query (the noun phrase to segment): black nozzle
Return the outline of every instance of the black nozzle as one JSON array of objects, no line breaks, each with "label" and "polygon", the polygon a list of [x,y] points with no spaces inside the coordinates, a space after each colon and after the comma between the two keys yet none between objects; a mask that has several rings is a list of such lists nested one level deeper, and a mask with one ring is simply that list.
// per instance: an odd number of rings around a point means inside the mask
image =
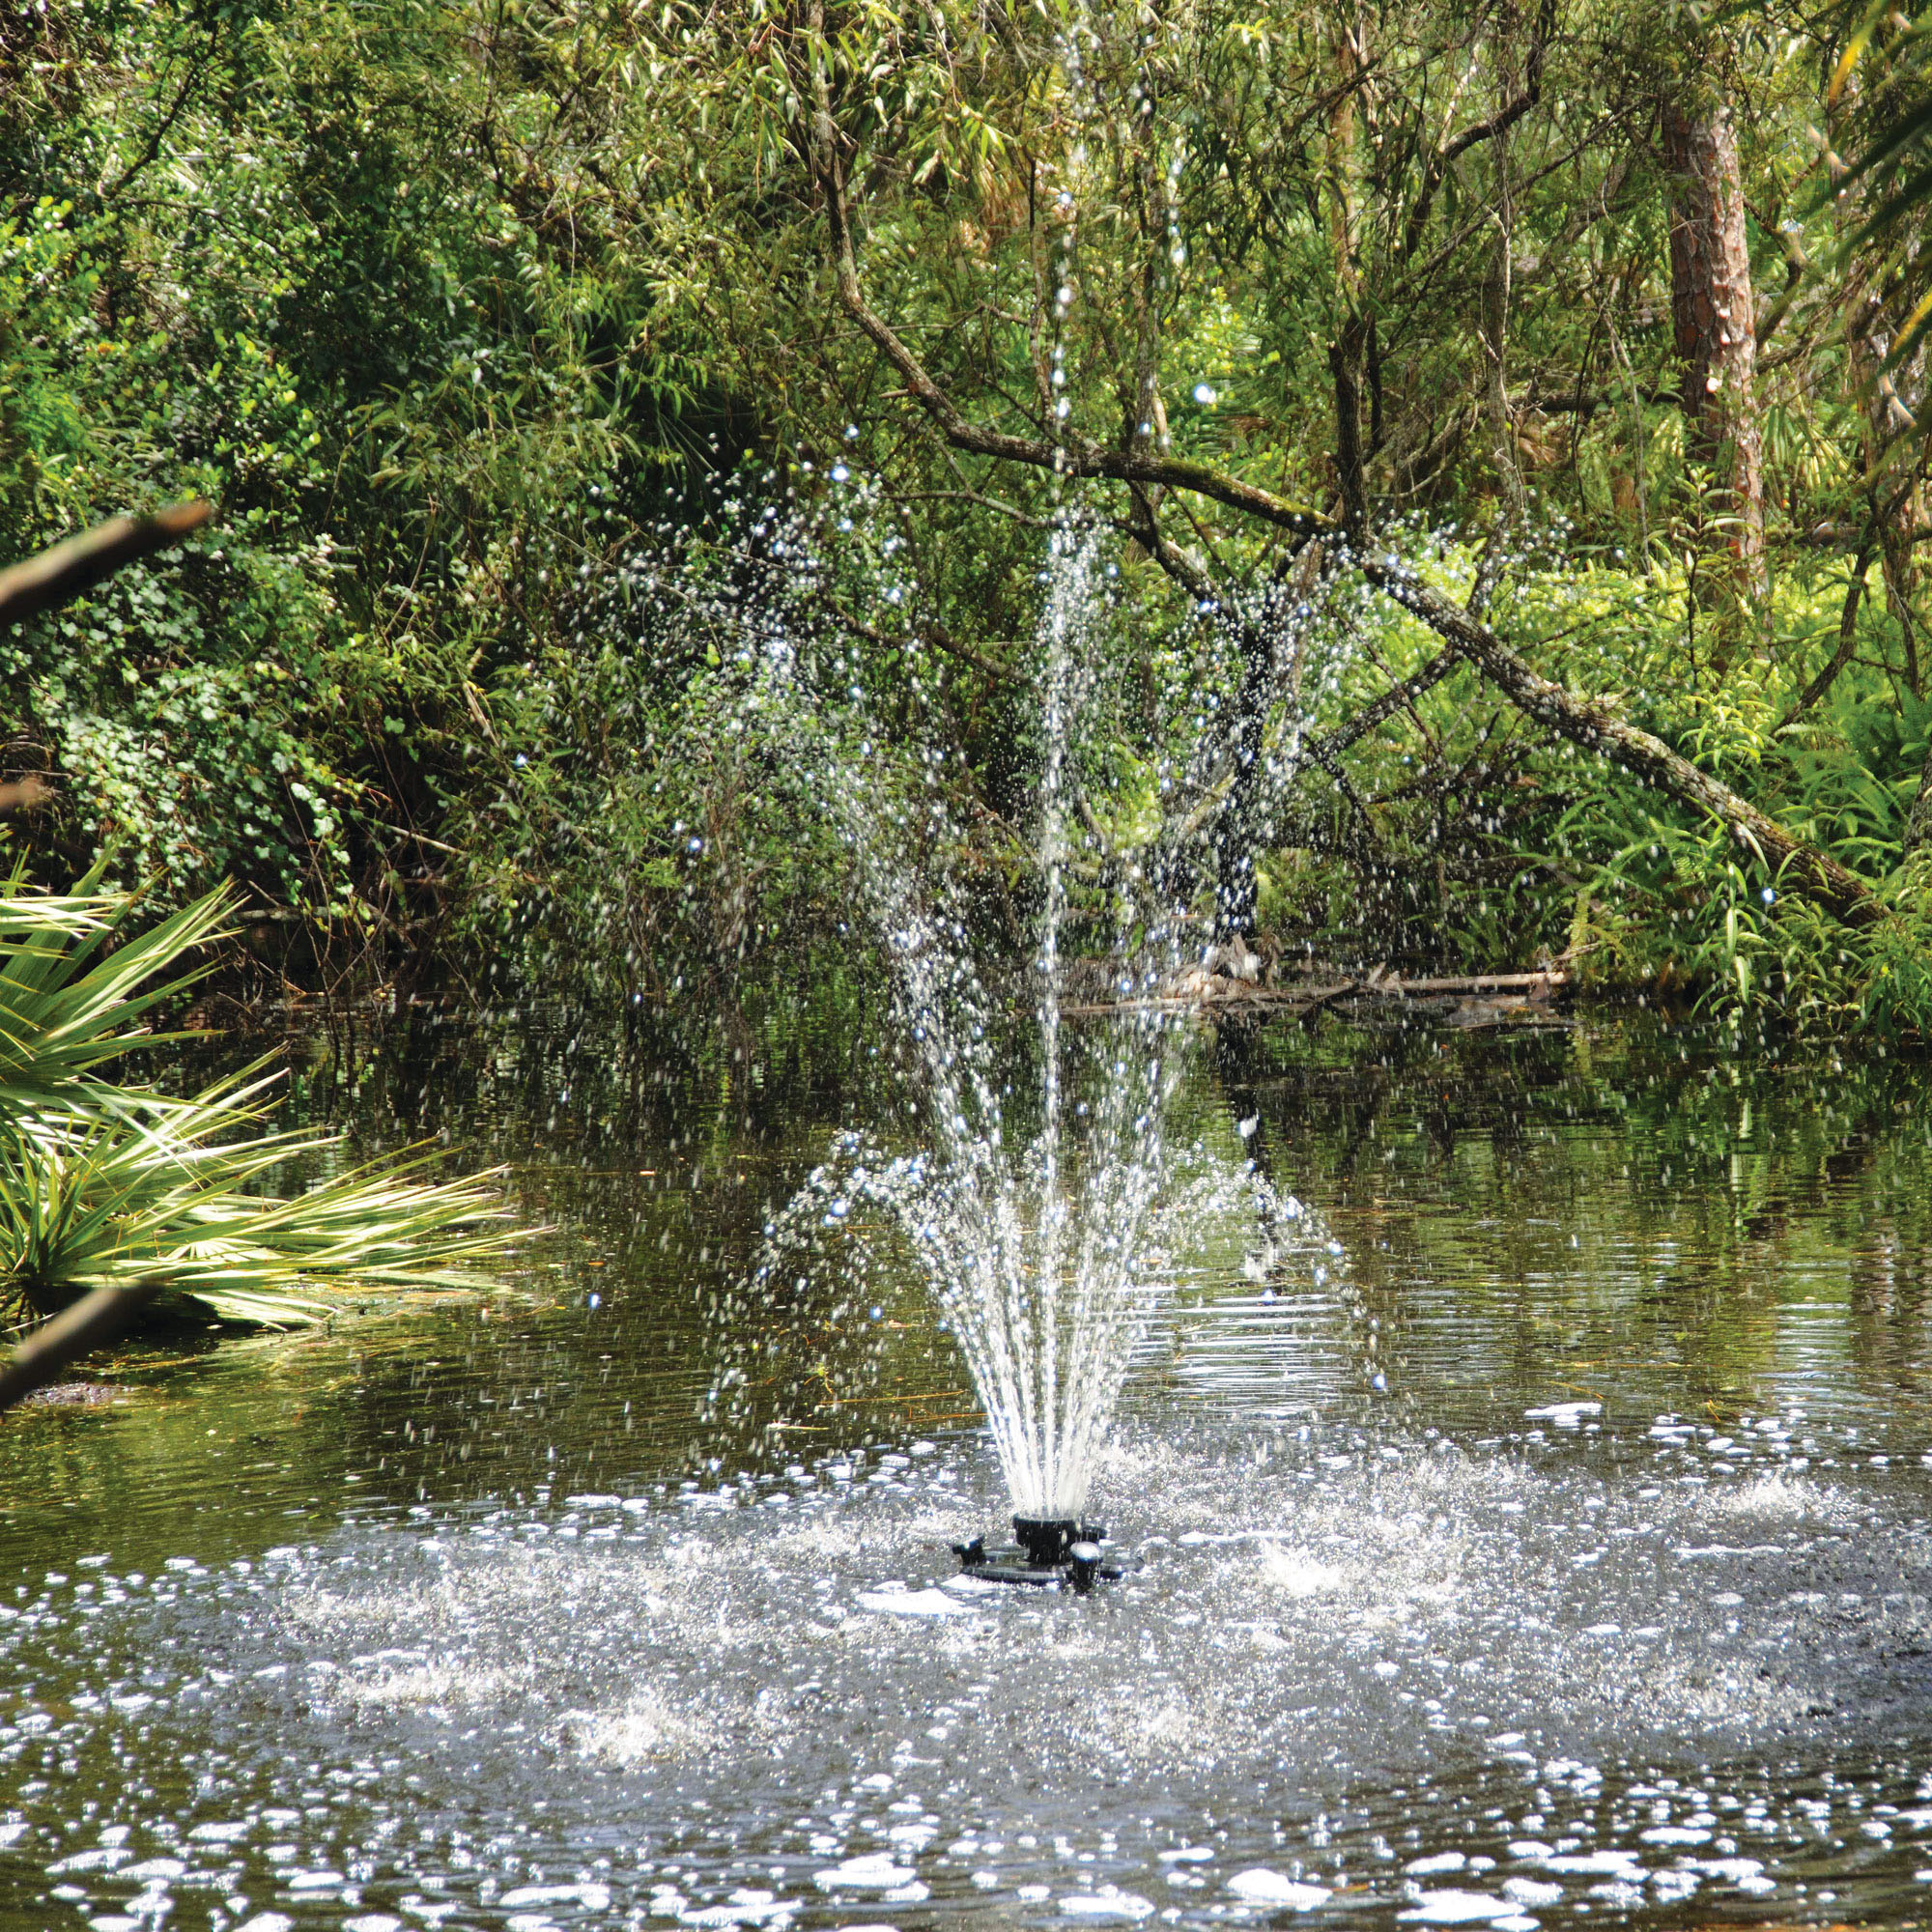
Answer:
[{"label": "black nozzle", "polygon": [[1105,1551],[1106,1528],[1100,1524],[1069,1519],[1016,1517],[1012,1519],[1017,1544],[989,1546],[985,1538],[978,1537],[951,1546],[967,1573],[982,1581],[1049,1588],[1065,1584],[1083,1596],[1090,1593],[1097,1582],[1116,1580],[1123,1575],[1122,1564]]},{"label": "black nozzle", "polygon": [[1068,1548],[1081,1535],[1080,1525],[1072,1519],[1029,1518],[1016,1515],[1012,1520],[1016,1538],[1030,1564],[1042,1569],[1057,1567],[1064,1562]]}]

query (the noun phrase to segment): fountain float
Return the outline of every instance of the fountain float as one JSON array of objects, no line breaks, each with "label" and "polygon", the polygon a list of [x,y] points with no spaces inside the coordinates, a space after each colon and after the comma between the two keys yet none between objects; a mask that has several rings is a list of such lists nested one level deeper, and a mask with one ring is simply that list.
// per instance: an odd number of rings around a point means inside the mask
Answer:
[{"label": "fountain float", "polygon": [[985,1581],[1039,1586],[1056,1585],[1064,1579],[1077,1594],[1088,1594],[1098,1580],[1117,1580],[1125,1573],[1121,1561],[1106,1552],[1106,1526],[1068,1519],[1030,1518],[1016,1515],[1012,1520],[1016,1544],[987,1546],[982,1536],[951,1546],[961,1562],[962,1572]]}]

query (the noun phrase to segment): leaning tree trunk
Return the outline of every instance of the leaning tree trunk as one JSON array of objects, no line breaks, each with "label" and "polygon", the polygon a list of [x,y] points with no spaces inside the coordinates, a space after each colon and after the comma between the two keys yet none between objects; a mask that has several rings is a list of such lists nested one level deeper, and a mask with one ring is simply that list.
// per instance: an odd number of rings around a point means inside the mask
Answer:
[{"label": "leaning tree trunk", "polygon": [[[1103,477],[1141,488],[1132,533],[1200,601],[1211,596],[1209,579],[1164,536],[1147,509],[1149,485],[1193,492],[1307,540],[1349,537],[1349,527],[1241,477],[1162,451],[1122,451],[1089,442],[1067,443],[1015,434],[969,419],[889,323],[870,306],[861,282],[844,180],[844,158],[822,61],[809,77],[815,99],[807,159],[827,214],[828,245],[839,303],[902,379],[908,399],[923,410],[951,447],[1068,476]],[[1451,603],[1405,563],[1371,551],[1354,558],[1365,579],[1418,617],[1499,689],[1525,714],[1581,749],[1610,757],[1632,775],[1724,824],[1738,842],[1794,890],[1852,925],[1866,926],[1888,916],[1866,883],[1829,856],[1808,845],[1658,738],[1623,721],[1613,710],[1541,675],[1475,616]],[[810,0],[811,34],[823,40],[824,0]],[[1418,692],[1436,679],[1433,672],[1410,681]]]},{"label": "leaning tree trunk", "polygon": [[1693,455],[1709,464],[1718,481],[1734,592],[1740,598],[1761,599],[1766,591],[1761,435],[1754,397],[1755,322],[1744,203],[1734,131],[1727,109],[1719,100],[1695,105],[1673,99],[1665,103],[1662,118],[1665,157],[1673,179],[1670,236],[1674,334],[1682,371],[1682,404]]}]

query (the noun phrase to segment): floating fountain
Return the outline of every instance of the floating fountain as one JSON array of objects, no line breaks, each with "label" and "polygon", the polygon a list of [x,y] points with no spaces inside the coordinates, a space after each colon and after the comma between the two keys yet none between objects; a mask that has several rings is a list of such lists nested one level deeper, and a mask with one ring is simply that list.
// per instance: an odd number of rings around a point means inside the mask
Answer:
[{"label": "floating fountain", "polygon": [[[855,841],[854,927],[893,934],[893,1026],[920,1080],[918,1123],[866,1094],[877,1139],[841,1138],[770,1235],[767,1305],[748,1303],[744,1170],[827,1116],[793,1109],[736,1138],[697,1080],[644,1129],[626,1120],[620,1042],[573,1012],[415,1020],[434,1057],[385,1049],[356,1119],[392,1133],[385,1094],[424,1094],[429,1126],[529,1165],[607,1268],[521,1320],[449,1307],[279,1353],[275,1370],[184,1364],[96,1427],[46,1414],[0,1434],[12,1492],[60,1505],[14,1512],[1,1622],[0,1924],[316,1921],[391,1932],[405,1921],[778,1926],[838,1923],[1485,1926],[1504,1932],[1820,1922],[1900,1924],[1923,1917],[1932,1852],[1924,1303],[1912,1259],[1932,1250],[1932,1153],[1914,1067],[1740,1065],[1729,1049],[1618,1019],[1577,1050],[1553,1035],[1505,1056],[1426,1036],[1380,1063],[1238,1102],[1179,1021],[1070,1019],[1060,1035],[1056,1191],[1042,1185],[1050,975],[1018,1063],[988,1046],[943,868],[902,855],[948,848],[910,805],[795,762]],[[1044,1546],[1007,1530],[978,1443],[834,1425],[780,1456],[735,1416],[692,1432],[689,1364],[760,1423],[819,1367],[903,1371],[908,1396],[957,1386],[923,1350],[942,1324],[1013,1381],[986,1409],[1021,1474],[1058,1472],[1020,1507]],[[1246,1174],[1233,1125],[1254,1103],[1301,1139],[1295,1159],[1353,1205],[1362,1307],[1319,1277],[1331,1257]],[[1080,1257],[1112,1230],[1108,1146],[1142,1156],[1144,1210],[1111,1278],[1122,1293],[1104,1351],[1046,1320],[1081,1300]],[[1110,1423],[1092,1400],[1086,1482],[1041,1420],[1068,1414],[1068,1362],[1151,1360],[1120,1338],[1137,1322],[1169,1359]],[[1402,1402],[1363,1404],[1372,1307],[1401,1339]],[[1111,968],[1130,989],[1191,948],[1157,922]],[[1317,1250],[1244,1286],[1235,1279],[1257,1237]],[[979,1573],[915,1588],[945,1524]],[[937,1287],[929,1323],[906,1296],[900,1243]],[[1070,897],[1092,903],[1069,777]],[[1139,1567],[1111,1594],[1101,1515]],[[1212,1285],[1170,1356],[1168,1304]],[[1616,1366],[1597,1393],[1574,1386],[1581,1349]],[[1055,1334],[1063,1373],[1050,1408],[1038,1355]],[[1771,1232],[1737,1233],[1765,1199],[1784,1204]],[[1453,1160],[1437,1127],[1446,1089],[1459,1108]],[[1686,1134],[1712,1181],[1684,1183]]]},{"label": "floating fountain", "polygon": [[1098,1580],[1116,1580],[1124,1573],[1121,1561],[1106,1554],[1106,1526],[1068,1519],[1052,1520],[1016,1516],[1012,1519],[1016,1544],[988,1546],[982,1536],[952,1546],[965,1573],[985,1581],[1048,1587],[1065,1581],[1077,1594],[1088,1594]]},{"label": "floating fountain", "polygon": [[910,1243],[969,1369],[1010,1495],[1014,1541],[971,1540],[954,1547],[964,1568],[984,1580],[1088,1588],[1122,1573],[1102,1527],[1083,1516],[1098,1458],[1132,1357],[1175,1282],[1175,1258],[1206,1226],[1238,1221],[1249,1245],[1300,1219],[1299,1204],[1278,1199],[1250,1165],[1170,1145],[1167,1111],[1177,1081],[1178,1015],[1154,995],[1183,962],[1185,923],[1130,865],[1112,885],[1115,940],[1105,972],[1110,1010],[1069,1037],[1063,1028],[1068,869],[1086,859],[1069,831],[1070,763],[1098,652],[1089,632],[1102,607],[1091,543],[1065,531],[1054,538],[1040,626],[1043,751],[1038,792],[1037,1126],[1015,1146],[1005,1085],[994,1071],[990,1009],[970,956],[956,887],[942,871],[906,862],[904,825],[869,789],[850,758],[819,759],[825,790],[855,857],[860,891],[890,965],[893,1034],[911,1056],[926,1149],[895,1157],[863,1136],[846,1135],[771,1227],[757,1279],[773,1287],[862,1203],[883,1210]]}]

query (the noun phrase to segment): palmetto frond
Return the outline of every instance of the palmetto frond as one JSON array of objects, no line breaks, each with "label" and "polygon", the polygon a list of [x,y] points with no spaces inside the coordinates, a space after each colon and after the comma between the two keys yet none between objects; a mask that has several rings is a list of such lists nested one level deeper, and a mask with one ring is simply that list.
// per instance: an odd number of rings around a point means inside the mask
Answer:
[{"label": "palmetto frond", "polygon": [[188,955],[222,936],[233,899],[226,888],[207,895],[142,931],[131,931],[140,902],[134,895],[94,892],[98,870],[73,895],[58,896],[28,892],[18,871],[0,879],[0,1118],[38,1108],[119,1110],[121,1091],[85,1077],[135,1044],[153,1044],[156,1037],[140,1023],[148,1012],[173,999],[208,970],[205,966],[179,970]]},{"label": "palmetto frond", "polygon": [[17,875],[0,882],[0,1300],[21,1313],[47,1315],[95,1288],[161,1285],[154,1306],[279,1326],[318,1320],[355,1288],[451,1288],[482,1285],[475,1267],[519,1236],[485,1178],[440,1183],[421,1177],[432,1155],[421,1151],[359,1167],[290,1198],[256,1191],[272,1168],[333,1148],[331,1136],[268,1129],[265,1113],[272,1079],[255,1065],[185,1098],[101,1080],[95,1069],[134,1043],[154,1041],[140,1019],[199,977],[183,960],[219,934],[232,901],[220,891],[131,935],[132,896],[95,892],[91,876],[73,895],[30,894]]}]

